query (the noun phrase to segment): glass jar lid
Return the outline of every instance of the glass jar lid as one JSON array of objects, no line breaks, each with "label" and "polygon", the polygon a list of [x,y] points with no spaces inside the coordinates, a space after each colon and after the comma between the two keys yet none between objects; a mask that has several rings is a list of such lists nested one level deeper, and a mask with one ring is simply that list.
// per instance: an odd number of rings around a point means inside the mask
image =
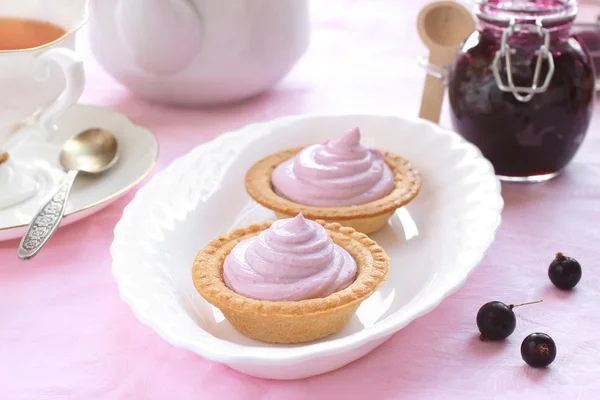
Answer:
[{"label": "glass jar lid", "polygon": [[511,22],[521,24],[531,23],[534,24],[540,24],[545,27],[550,26],[556,22],[562,22],[574,19],[577,14],[578,4],[578,0],[475,0],[474,13],[479,19],[499,25],[509,26]]}]

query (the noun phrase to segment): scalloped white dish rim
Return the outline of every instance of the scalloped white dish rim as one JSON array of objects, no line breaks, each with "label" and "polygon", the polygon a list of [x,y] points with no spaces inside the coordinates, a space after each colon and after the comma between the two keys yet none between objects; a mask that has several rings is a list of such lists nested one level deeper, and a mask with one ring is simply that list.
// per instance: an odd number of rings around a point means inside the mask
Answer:
[{"label": "scalloped white dish rim", "polygon": [[[165,340],[175,346],[186,349],[212,360],[225,363],[274,364],[287,364],[304,361],[317,356],[321,357],[358,348],[370,342],[386,339],[416,319],[435,309],[443,300],[454,293],[464,285],[468,278],[481,263],[489,247],[493,242],[501,222],[501,214],[504,204],[501,194],[501,185],[491,164],[476,147],[454,132],[422,119],[373,113],[343,114],[310,114],[281,117],[270,121],[254,123],[237,130],[224,133],[212,140],[200,144],[186,154],[173,161],[168,167],[156,173],[148,184],[138,190],[134,198],[125,208],[121,219],[114,228],[114,240],[110,250],[113,258],[112,273],[117,283],[120,296],[130,307],[135,315],[140,321],[154,330]],[[174,171],[185,169],[185,165],[197,158],[204,148],[218,148],[220,143],[244,137],[248,144],[254,139],[268,133],[270,127],[281,124],[287,124],[307,119],[332,117],[371,118],[375,117],[399,119],[409,123],[428,125],[437,135],[451,135],[453,144],[460,147],[467,146],[474,152],[474,159],[480,158],[487,165],[487,171],[480,173],[484,178],[493,180],[493,191],[496,195],[496,202],[489,208],[495,215],[489,227],[486,238],[481,243],[468,266],[464,266],[461,275],[454,281],[448,282],[417,303],[412,300],[405,305],[402,313],[395,313],[371,326],[347,336],[328,341],[313,343],[291,348],[245,346],[215,337],[198,326],[206,335],[201,342],[185,340],[175,331],[166,331],[156,319],[138,309],[135,299],[126,292],[119,279],[119,268],[127,268],[118,264],[119,243],[133,222],[136,206],[150,196],[154,187]]]}]

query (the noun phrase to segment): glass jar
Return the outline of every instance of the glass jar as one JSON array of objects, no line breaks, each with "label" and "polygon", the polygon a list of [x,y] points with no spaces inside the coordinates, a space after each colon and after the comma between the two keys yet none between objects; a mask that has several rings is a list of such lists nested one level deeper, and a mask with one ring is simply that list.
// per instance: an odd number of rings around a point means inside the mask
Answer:
[{"label": "glass jar", "polygon": [[592,56],[596,70],[596,90],[600,92],[600,0],[579,0],[578,5],[578,15],[574,23],[573,31],[587,47]]},{"label": "glass jar", "polygon": [[577,0],[480,0],[474,7],[478,28],[464,41],[454,65],[449,69],[446,77],[451,111],[451,118],[454,129],[479,148],[487,159],[492,163],[499,178],[508,181],[538,182],[554,178],[571,161],[582,143],[588,128],[594,105],[595,69],[589,52],[571,32],[572,23],[577,13]]},{"label": "glass jar", "polygon": [[584,44],[589,51],[593,59],[597,75],[596,84],[596,90],[600,92],[600,22],[593,24],[581,24],[576,27],[578,32],[577,36]]}]

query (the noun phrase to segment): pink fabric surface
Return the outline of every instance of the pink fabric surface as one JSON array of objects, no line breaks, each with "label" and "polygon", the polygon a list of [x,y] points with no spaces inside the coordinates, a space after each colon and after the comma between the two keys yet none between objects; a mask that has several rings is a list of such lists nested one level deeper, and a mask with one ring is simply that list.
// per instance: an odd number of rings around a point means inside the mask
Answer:
[{"label": "pink fabric surface", "polygon": [[[600,238],[600,118],[597,114],[577,158],[560,177],[548,183],[532,185],[502,185],[506,203],[501,229],[485,260],[463,288],[430,313],[409,325],[367,356],[337,371],[300,381],[269,381],[250,377],[170,345],[136,319],[127,305],[120,299],[110,271],[112,231],[133,192],[97,214],[59,230],[47,247],[33,260],[24,264],[16,258],[17,241],[0,242],[0,400],[91,399],[404,399],[596,399],[600,390],[600,316],[600,271],[597,248]],[[421,2],[404,0],[312,1],[313,33],[311,48],[291,74],[272,91],[256,99],[229,107],[205,110],[179,109],[151,104],[131,95],[101,70],[88,50],[85,28],[80,35],[79,49],[87,61],[88,86],[81,102],[113,107],[156,133],[162,147],[156,172],[195,146],[226,131],[254,122],[285,115],[315,112],[375,112],[416,117],[425,73],[416,64],[425,51],[417,36],[414,24]],[[479,307],[489,300],[519,302],[543,298],[542,304],[517,309],[517,331],[504,343],[483,343],[478,340],[475,316]],[[521,340],[533,331],[543,331],[554,337],[558,347],[558,359],[546,370],[535,370],[525,365],[519,354]],[[557,250],[578,258],[583,266],[583,280],[571,294],[553,289],[545,273],[548,265]],[[441,124],[449,127],[446,109]]]}]

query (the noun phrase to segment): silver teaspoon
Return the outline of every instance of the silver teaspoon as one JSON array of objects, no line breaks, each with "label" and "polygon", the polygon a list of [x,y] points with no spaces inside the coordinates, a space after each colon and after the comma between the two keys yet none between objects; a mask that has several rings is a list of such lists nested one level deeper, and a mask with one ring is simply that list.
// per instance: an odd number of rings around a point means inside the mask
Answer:
[{"label": "silver teaspoon", "polygon": [[69,195],[75,179],[80,171],[89,174],[98,174],[104,172],[115,164],[118,158],[118,146],[117,141],[113,134],[105,130],[94,128],[82,132],[69,140],[63,145],[60,155],[60,163],[68,172],[66,178],[51,197],[40,209],[34,217],[20,243],[18,250],[19,259],[26,260],[35,256],[55,232],[64,214]]}]

